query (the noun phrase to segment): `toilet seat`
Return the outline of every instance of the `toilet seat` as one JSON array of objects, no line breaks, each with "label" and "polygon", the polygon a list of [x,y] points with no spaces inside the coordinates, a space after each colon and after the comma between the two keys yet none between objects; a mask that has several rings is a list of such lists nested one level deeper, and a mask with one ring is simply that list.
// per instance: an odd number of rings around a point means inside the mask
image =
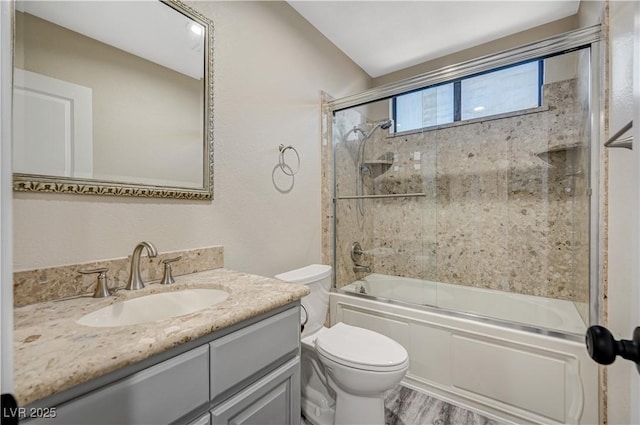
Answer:
[{"label": "toilet seat", "polygon": [[317,338],[315,342],[316,349],[319,354],[337,363],[353,368],[371,371],[388,372],[402,370],[408,366],[408,355],[406,350],[397,342],[379,333],[341,323],[337,324],[321,333]]}]

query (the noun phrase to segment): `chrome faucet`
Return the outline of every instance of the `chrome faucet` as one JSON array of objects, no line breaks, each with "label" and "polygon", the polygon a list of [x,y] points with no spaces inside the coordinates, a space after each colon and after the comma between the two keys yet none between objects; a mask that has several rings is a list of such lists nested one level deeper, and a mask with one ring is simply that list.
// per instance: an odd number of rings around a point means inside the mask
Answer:
[{"label": "chrome faucet", "polygon": [[360,242],[353,242],[351,250],[351,257],[354,264],[353,271],[356,273],[364,272],[367,273],[371,273],[370,266],[358,264],[360,263],[365,252],[361,247]]},{"label": "chrome faucet", "polygon": [[155,247],[152,243],[143,241],[138,244],[135,248],[132,255],[131,264],[130,274],[129,278],[128,283],[125,289],[130,290],[136,290],[144,288],[144,284],[141,277],[140,272],[140,256],[143,248],[146,248],[148,253],[148,257],[153,258],[157,256],[157,251]]}]

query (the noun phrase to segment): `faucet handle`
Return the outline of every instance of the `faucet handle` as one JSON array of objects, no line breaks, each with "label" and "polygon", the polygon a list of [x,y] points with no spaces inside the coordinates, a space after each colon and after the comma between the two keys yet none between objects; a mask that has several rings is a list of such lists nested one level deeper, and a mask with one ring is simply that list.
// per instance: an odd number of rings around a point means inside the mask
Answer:
[{"label": "faucet handle", "polygon": [[101,298],[110,296],[111,292],[108,287],[107,276],[108,268],[98,268],[94,269],[86,269],[77,271],[81,274],[98,274],[96,287],[93,296],[95,298]]},{"label": "faucet handle", "polygon": [[181,259],[182,255],[177,257],[168,259],[161,260],[164,265],[164,272],[163,277],[160,283],[164,285],[171,284],[175,282],[175,280],[172,275],[172,268],[171,263],[175,262]]},{"label": "faucet handle", "polygon": [[179,256],[177,257],[171,258],[162,260],[162,263],[166,265],[177,261],[181,259],[182,257],[183,256]]}]

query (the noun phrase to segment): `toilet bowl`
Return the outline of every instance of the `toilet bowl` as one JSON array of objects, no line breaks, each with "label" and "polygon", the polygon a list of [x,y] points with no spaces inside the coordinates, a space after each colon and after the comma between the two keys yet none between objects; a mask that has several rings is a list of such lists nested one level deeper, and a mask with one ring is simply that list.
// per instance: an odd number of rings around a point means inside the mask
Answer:
[{"label": "toilet bowl", "polygon": [[340,323],[328,328],[323,326],[328,309],[331,267],[322,265],[312,265],[274,276],[281,280],[310,285],[311,293],[302,299],[303,311],[303,321],[307,322],[302,334],[301,385],[302,398],[301,403],[303,413],[307,420],[315,425],[384,424],[384,393],[398,384],[407,372],[409,362],[406,350],[394,340],[373,331]]}]

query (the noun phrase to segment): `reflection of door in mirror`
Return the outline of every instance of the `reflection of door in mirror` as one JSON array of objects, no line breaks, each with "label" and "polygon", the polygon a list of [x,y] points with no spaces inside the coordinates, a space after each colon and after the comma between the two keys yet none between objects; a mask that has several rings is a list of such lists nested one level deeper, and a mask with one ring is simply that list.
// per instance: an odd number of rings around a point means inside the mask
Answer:
[{"label": "reflection of door in mirror", "polygon": [[[93,166],[92,151],[92,94],[90,88],[67,82],[24,70],[16,69],[14,73],[14,141],[13,166],[14,172],[74,177],[91,178]],[[35,122],[39,125],[27,125]]]},{"label": "reflection of door in mirror", "polygon": [[165,3],[144,1],[96,2],[18,1],[16,5],[14,106],[15,110],[14,171],[19,173],[165,187],[195,189],[205,188],[208,175],[205,105],[205,28]]}]

